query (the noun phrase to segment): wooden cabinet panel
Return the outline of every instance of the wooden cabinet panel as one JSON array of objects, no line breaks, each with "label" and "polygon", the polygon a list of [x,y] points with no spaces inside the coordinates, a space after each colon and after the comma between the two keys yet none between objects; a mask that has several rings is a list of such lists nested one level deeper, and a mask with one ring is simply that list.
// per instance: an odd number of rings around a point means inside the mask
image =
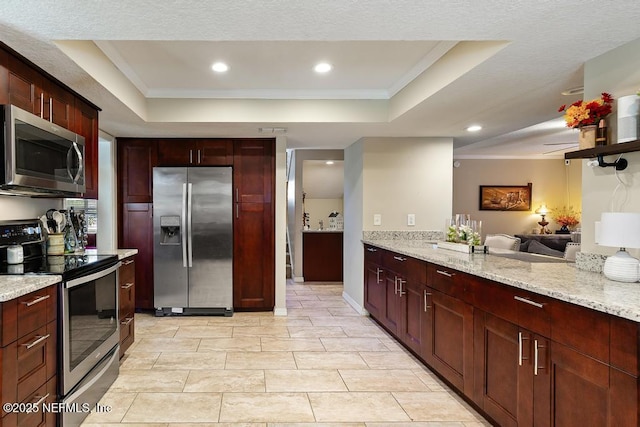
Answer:
[{"label": "wooden cabinet panel", "polygon": [[638,378],[621,371],[614,368],[610,368],[610,385],[611,393],[609,397],[611,407],[610,412],[612,416],[612,421],[609,425],[621,427],[637,427],[640,421],[638,411],[639,387]]},{"label": "wooden cabinet panel", "polygon": [[197,151],[196,158],[199,166],[229,166],[233,164],[233,141],[229,139],[213,139],[209,140],[199,140],[196,147]]},{"label": "wooden cabinet panel", "polygon": [[[400,336],[403,343],[417,354],[421,353],[423,344],[422,343],[424,335],[423,329],[425,322],[423,318],[426,316],[426,286],[422,283],[416,282],[408,278],[405,285],[401,289],[400,297],[401,301],[401,320],[399,324],[400,330]],[[410,271],[407,276],[411,276]]]},{"label": "wooden cabinet panel", "polygon": [[44,88],[44,111],[43,118],[67,129],[75,129],[74,117],[75,105],[75,95],[49,79],[45,79],[43,84]]},{"label": "wooden cabinet panel", "polygon": [[150,139],[141,139],[117,138],[118,164],[118,175],[120,184],[118,194],[119,203],[152,203],[153,195],[153,167],[157,165],[157,141]]},{"label": "wooden cabinet panel", "polygon": [[43,118],[44,113],[43,80],[42,75],[37,71],[26,63],[9,52],[6,58],[6,65],[8,72],[7,76],[6,89],[9,103]]},{"label": "wooden cabinet panel", "polygon": [[153,291],[153,250],[152,203],[128,203],[122,205],[121,216],[121,223],[119,240],[120,246],[130,248],[138,248],[138,253],[136,257],[135,276],[135,304],[136,308],[145,309],[154,309],[153,300],[154,296]]},{"label": "wooden cabinet panel", "polygon": [[123,260],[118,272],[119,298],[119,312],[118,317],[120,324],[120,358],[122,358],[127,350],[134,341],[135,321],[135,262],[133,257],[129,257]]},{"label": "wooden cabinet panel", "polygon": [[343,232],[303,232],[303,274],[305,281],[336,281],[341,282],[343,279]]},{"label": "wooden cabinet panel", "polygon": [[636,377],[640,374],[639,363],[640,324],[627,319],[611,316],[610,323],[610,341],[611,345],[610,352],[610,362],[611,366],[619,369],[631,375]]},{"label": "wooden cabinet panel", "polygon": [[235,201],[241,203],[269,203],[273,201],[274,148],[274,139],[249,139],[247,140],[234,140],[234,173]]},{"label": "wooden cabinet panel", "polygon": [[195,142],[189,139],[162,139],[158,141],[158,166],[188,166],[194,164],[194,158]]},{"label": "wooden cabinet panel", "polygon": [[386,281],[384,275],[384,271],[377,263],[367,262],[365,263],[364,306],[371,316],[377,319],[380,319],[384,311],[386,303]]},{"label": "wooden cabinet panel", "polygon": [[234,275],[233,298],[234,310],[272,310],[275,303],[275,285],[274,246],[272,204],[268,203],[236,203],[236,217],[234,221]]},{"label": "wooden cabinet panel", "polygon": [[55,322],[51,322],[47,326],[43,326],[34,332],[18,340],[16,354],[18,371],[17,374],[17,401],[23,401],[35,390],[56,374],[56,339],[57,335]]},{"label": "wooden cabinet panel", "polygon": [[158,166],[229,166],[233,165],[233,141],[229,139],[191,139],[176,138],[172,139],[163,139],[158,141]]},{"label": "wooden cabinet panel", "polygon": [[400,314],[400,303],[397,296],[397,287],[398,285],[397,280],[398,276],[394,273],[386,270],[385,279],[385,304],[381,319],[382,324],[394,335],[398,335],[399,331],[398,325],[401,319]]},{"label": "wooden cabinet panel", "polygon": [[98,172],[99,166],[98,153],[99,149],[98,144],[99,140],[98,113],[96,109],[80,99],[76,97],[75,104],[75,132],[81,135],[85,138],[85,150],[84,154],[85,166],[85,181],[86,189],[82,197],[89,199],[98,199]]}]

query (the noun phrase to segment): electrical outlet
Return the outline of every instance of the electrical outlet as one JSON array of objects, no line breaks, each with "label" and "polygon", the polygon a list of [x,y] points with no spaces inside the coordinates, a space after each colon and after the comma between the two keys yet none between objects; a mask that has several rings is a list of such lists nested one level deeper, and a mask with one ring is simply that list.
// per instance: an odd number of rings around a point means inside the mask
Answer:
[{"label": "electrical outlet", "polygon": [[415,214],[408,214],[407,217],[407,225],[410,226],[415,226]]},{"label": "electrical outlet", "polygon": [[380,226],[382,222],[382,219],[381,214],[374,214],[373,219],[373,225],[376,226]]}]

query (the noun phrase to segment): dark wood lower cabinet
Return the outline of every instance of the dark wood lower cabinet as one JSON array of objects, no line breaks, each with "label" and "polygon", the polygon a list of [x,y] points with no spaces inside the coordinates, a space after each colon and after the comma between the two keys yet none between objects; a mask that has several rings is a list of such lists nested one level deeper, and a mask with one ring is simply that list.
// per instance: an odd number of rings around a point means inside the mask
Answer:
[{"label": "dark wood lower cabinet", "polygon": [[[521,426],[532,427],[639,426],[640,368],[640,325],[636,322],[485,280],[479,280],[474,276],[365,245],[365,305],[371,316],[496,425],[510,427]],[[426,283],[411,278],[423,277],[425,264],[428,273]]]},{"label": "dark wood lower cabinet", "polygon": [[153,205],[150,203],[124,203],[121,208],[121,214],[119,243],[120,247],[127,248],[138,248],[138,253],[136,257],[135,276],[135,307],[139,309],[154,309],[153,268]]},{"label": "dark wood lower cabinet", "polygon": [[312,232],[308,231],[303,233],[303,275],[305,281],[332,281],[341,282],[343,279],[343,232],[324,231]]}]

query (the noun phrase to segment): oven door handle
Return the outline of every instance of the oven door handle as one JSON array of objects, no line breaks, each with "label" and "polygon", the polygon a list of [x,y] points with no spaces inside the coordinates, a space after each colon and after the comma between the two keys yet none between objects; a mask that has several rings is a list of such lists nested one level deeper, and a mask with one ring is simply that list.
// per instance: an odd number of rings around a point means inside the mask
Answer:
[{"label": "oven door handle", "polygon": [[88,282],[96,280],[106,276],[116,271],[121,265],[120,261],[113,266],[104,270],[102,270],[92,274],[80,277],[76,279],[71,280],[64,283],[64,288],[68,289],[84,284]]}]

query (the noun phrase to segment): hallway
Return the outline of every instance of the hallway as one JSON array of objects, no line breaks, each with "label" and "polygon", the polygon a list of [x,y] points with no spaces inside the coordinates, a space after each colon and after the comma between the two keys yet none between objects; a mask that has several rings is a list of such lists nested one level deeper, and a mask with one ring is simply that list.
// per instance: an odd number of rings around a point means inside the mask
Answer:
[{"label": "hallway", "polygon": [[342,285],[338,283],[295,283],[289,280],[287,284],[288,317],[275,317],[270,313],[236,313],[231,317],[183,317],[157,318],[147,314],[136,314],[136,341],[123,360],[119,377],[100,403],[111,406],[110,412],[93,413],[85,420],[84,427],[103,427],[121,425],[154,427],[205,426],[209,425],[276,426],[308,425],[367,427],[389,426],[476,427],[489,425],[485,420],[445,386],[369,318],[358,315],[342,298]]}]

